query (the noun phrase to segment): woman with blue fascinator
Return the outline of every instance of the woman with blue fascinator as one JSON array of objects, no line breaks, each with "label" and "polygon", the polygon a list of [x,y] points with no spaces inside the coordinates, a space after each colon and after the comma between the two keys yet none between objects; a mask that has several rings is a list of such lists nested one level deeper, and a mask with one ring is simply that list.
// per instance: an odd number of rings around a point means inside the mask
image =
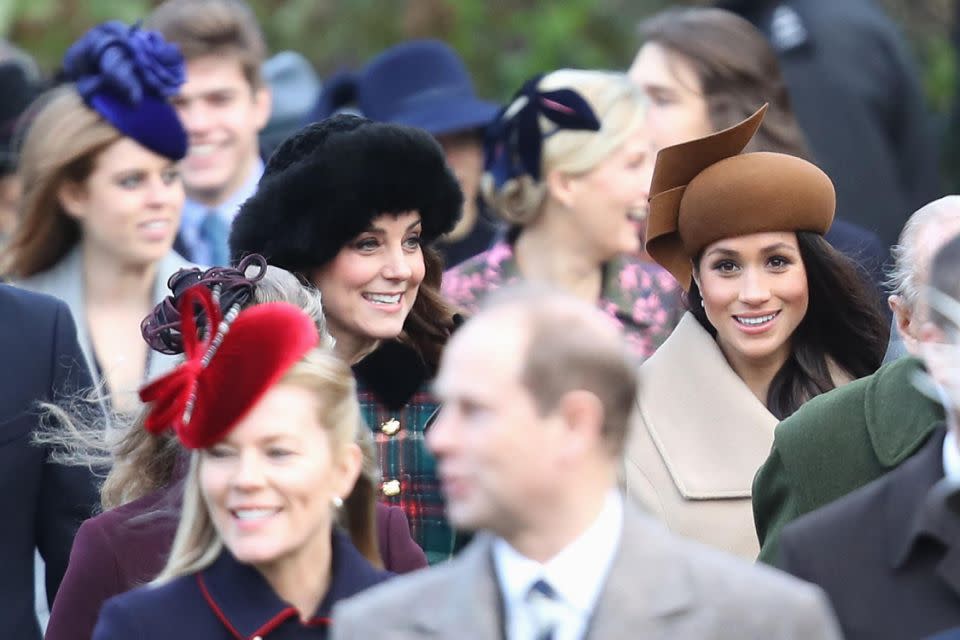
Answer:
[{"label": "woman with blue fascinator", "polygon": [[184,61],[178,50],[155,33],[113,21],[94,27],[68,50],[63,62],[63,75],[70,83],[52,90],[42,101],[25,138],[20,159],[23,193],[19,224],[4,255],[2,271],[22,287],[54,295],[68,303],[77,325],[80,343],[91,368],[105,384],[114,409],[128,413],[137,407],[136,390],[145,379],[158,376],[176,363],[175,358],[150,352],[140,335],[140,321],[166,294],[165,280],[178,269],[191,266],[171,251],[185,197],[176,164],[187,152],[187,135],[168,99],[184,81]]},{"label": "woman with blue fascinator", "polygon": [[506,240],[443,274],[443,295],[466,310],[474,312],[488,292],[520,279],[543,281],[595,303],[622,325],[636,359],[646,359],[667,337],[681,316],[680,287],[665,269],[640,259],[654,153],[645,124],[645,101],[623,74],[598,71],[560,70],[529,80],[488,129],[483,195],[510,227]]}]

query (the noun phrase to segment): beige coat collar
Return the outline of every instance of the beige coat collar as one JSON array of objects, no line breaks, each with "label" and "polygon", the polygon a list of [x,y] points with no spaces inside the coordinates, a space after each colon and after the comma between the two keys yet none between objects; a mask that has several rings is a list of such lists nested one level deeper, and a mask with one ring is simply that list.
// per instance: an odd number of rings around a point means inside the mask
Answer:
[{"label": "beige coat collar", "polygon": [[753,394],[729,365],[716,343],[691,314],[686,313],[667,341],[640,368],[639,412],[680,493],[687,499],[750,498],[753,475],[769,454],[773,441],[773,432],[778,420]]}]

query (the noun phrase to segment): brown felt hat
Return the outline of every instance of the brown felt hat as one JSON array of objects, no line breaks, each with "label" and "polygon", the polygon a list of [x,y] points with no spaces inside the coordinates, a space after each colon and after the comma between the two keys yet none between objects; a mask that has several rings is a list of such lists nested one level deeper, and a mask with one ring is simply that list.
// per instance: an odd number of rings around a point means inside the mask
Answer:
[{"label": "brown felt hat", "polygon": [[768,106],[764,106],[740,124],[711,135],[662,149],[657,156],[650,192],[650,211],[647,228],[646,250],[656,262],[671,272],[684,289],[688,291],[692,278],[692,260],[706,247],[717,240],[760,232],[789,231],[808,231],[825,234],[832,222],[835,209],[835,192],[832,182],[826,174],[810,162],[790,155],[766,152],[741,153],[759,127]]}]

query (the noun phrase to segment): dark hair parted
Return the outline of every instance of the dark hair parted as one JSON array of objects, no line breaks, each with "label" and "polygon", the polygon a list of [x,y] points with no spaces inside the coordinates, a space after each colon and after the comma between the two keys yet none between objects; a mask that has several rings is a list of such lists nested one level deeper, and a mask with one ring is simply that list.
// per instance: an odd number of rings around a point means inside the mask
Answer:
[{"label": "dark hair parted", "polygon": [[745,151],[772,151],[810,159],[809,149],[793,113],[786,84],[783,79],[776,54],[762,33],[747,21],[731,12],[722,9],[697,7],[665,10],[638,24],[638,33],[644,44],[654,43],[681,57],[690,64],[700,82],[699,92],[704,96],[713,129],[719,131],[743,121],[765,103],[770,104],[763,122]]},{"label": "dark hair parted", "polygon": [[[796,231],[799,249],[808,282],[809,300],[807,312],[792,336],[791,355],[771,381],[766,400],[767,409],[781,420],[789,416],[808,400],[835,387],[829,365],[833,363],[855,379],[872,374],[881,364],[889,338],[889,326],[881,314],[879,297],[852,261],[837,251],[819,233]],[[698,286],[693,283],[686,297],[689,310],[714,338],[717,332],[706,316]],[[699,255],[694,264],[699,265]]]},{"label": "dark hair parted", "polygon": [[[427,245],[453,228],[460,216],[464,197],[437,141],[423,130],[405,126],[374,122],[352,115],[340,114],[304,128],[283,142],[269,159],[257,193],[242,206],[234,222],[229,242],[234,261],[251,252],[265,256],[269,263],[289,270],[307,281],[380,216],[416,211],[421,217],[423,244]],[[425,245],[423,250],[426,273],[401,337],[416,347],[431,369],[436,369],[441,350],[454,326],[454,312],[439,294],[443,265],[438,255]]]}]

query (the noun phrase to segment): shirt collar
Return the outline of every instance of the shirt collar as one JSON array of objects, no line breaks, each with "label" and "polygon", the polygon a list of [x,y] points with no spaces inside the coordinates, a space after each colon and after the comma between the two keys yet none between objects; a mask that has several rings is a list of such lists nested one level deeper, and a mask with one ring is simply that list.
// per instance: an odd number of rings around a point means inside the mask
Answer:
[{"label": "shirt collar", "polygon": [[[252,566],[238,561],[225,548],[212,565],[195,576],[204,597],[216,616],[239,637],[252,637],[265,634],[297,615],[297,610],[279,597],[259,571]],[[335,603],[386,579],[390,574],[373,568],[342,532],[335,531],[332,538],[331,579],[327,593],[310,620],[303,627],[323,628],[328,626],[331,609]]]},{"label": "shirt collar", "polygon": [[504,599],[508,607],[520,605],[525,599],[532,585],[541,578],[547,581],[563,602],[583,616],[589,616],[599,596],[619,545],[623,526],[623,499],[617,490],[611,490],[605,498],[602,510],[591,526],[553,558],[543,564],[523,556],[502,539],[494,540],[492,552],[497,576]]},{"label": "shirt collar", "polygon": [[960,482],[960,449],[958,449],[958,440],[953,425],[948,422],[948,430],[943,443],[942,459],[945,476],[949,479],[955,482]]},{"label": "shirt collar", "polygon": [[264,170],[264,164],[258,156],[253,169],[245,182],[223,202],[215,206],[207,205],[189,198],[185,202],[183,210],[183,220],[189,224],[200,221],[210,211],[215,211],[229,223],[231,223],[244,202],[256,193],[258,185]]}]

